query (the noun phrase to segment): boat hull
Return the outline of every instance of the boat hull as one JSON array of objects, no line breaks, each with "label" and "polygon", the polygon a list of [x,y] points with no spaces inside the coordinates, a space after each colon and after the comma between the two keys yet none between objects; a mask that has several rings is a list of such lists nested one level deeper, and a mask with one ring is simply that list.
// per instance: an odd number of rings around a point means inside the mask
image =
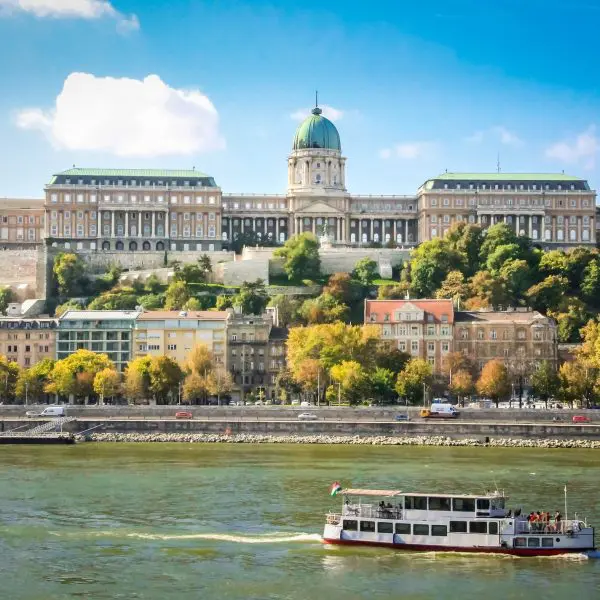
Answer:
[{"label": "boat hull", "polygon": [[327,538],[323,538],[324,543],[333,545],[381,547],[396,550],[418,552],[450,552],[467,553],[500,554],[528,557],[541,556],[554,556],[564,554],[581,554],[595,551],[596,549],[592,547],[588,548],[519,548],[497,547],[472,547],[450,546],[415,544],[394,544],[390,543],[361,540],[348,540]]}]

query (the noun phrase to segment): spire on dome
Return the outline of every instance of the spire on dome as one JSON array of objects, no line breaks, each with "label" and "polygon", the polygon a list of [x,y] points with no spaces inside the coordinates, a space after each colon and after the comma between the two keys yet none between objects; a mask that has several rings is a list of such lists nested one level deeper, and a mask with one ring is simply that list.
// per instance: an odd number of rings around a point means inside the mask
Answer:
[{"label": "spire on dome", "polygon": [[315,108],[311,111],[313,115],[318,115],[322,114],[322,110],[318,107],[318,90],[315,90]]}]

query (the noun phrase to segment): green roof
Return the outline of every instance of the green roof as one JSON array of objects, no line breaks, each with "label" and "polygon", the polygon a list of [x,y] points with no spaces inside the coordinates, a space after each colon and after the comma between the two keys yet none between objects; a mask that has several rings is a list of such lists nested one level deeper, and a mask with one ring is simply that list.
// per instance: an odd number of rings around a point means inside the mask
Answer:
[{"label": "green roof", "polygon": [[339,134],[334,124],[322,115],[322,110],[316,107],[312,110],[312,114],[303,121],[298,127],[294,139],[293,146],[293,150],[320,148],[341,151],[341,146]]},{"label": "green roof", "polygon": [[496,172],[492,173],[461,173],[447,172],[431,179],[438,180],[443,180],[462,181],[466,180],[483,181],[582,181],[581,177],[577,177],[560,173],[500,173]]},{"label": "green roof", "polygon": [[89,176],[102,177],[106,176],[121,177],[161,177],[166,179],[172,177],[210,177],[201,171],[191,170],[172,170],[150,169],[99,169],[77,168],[72,168],[54,175],[77,176]]}]

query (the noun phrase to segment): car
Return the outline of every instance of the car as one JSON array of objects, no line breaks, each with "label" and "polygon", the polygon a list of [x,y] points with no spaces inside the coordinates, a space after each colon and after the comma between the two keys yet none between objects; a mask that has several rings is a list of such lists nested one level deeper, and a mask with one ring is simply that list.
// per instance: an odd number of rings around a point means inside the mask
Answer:
[{"label": "car", "polygon": [[409,421],[410,419],[409,415],[407,414],[399,414],[395,416],[395,421]]},{"label": "car", "polygon": [[309,407],[310,405],[311,404],[307,401],[302,401],[300,404],[301,407]]},{"label": "car", "polygon": [[39,417],[40,415],[41,414],[37,411],[30,410],[25,413],[25,416],[29,418]]},{"label": "car", "polygon": [[574,415],[572,418],[572,422],[575,423],[591,423],[591,418],[587,416],[583,415]]},{"label": "car", "polygon": [[193,418],[193,414],[189,411],[177,411],[175,414],[175,418],[178,419],[191,419]]},{"label": "car", "polygon": [[318,418],[316,414],[312,413],[301,413],[297,416],[299,420],[317,420]]}]

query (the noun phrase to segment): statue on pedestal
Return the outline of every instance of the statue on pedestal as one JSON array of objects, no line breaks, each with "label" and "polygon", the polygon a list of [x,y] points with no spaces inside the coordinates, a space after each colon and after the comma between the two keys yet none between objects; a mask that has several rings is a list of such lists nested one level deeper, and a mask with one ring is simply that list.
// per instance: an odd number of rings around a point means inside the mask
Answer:
[{"label": "statue on pedestal", "polygon": [[320,229],[319,244],[320,248],[327,249],[331,249],[333,240],[328,231],[327,219],[325,218],[322,225]]}]

